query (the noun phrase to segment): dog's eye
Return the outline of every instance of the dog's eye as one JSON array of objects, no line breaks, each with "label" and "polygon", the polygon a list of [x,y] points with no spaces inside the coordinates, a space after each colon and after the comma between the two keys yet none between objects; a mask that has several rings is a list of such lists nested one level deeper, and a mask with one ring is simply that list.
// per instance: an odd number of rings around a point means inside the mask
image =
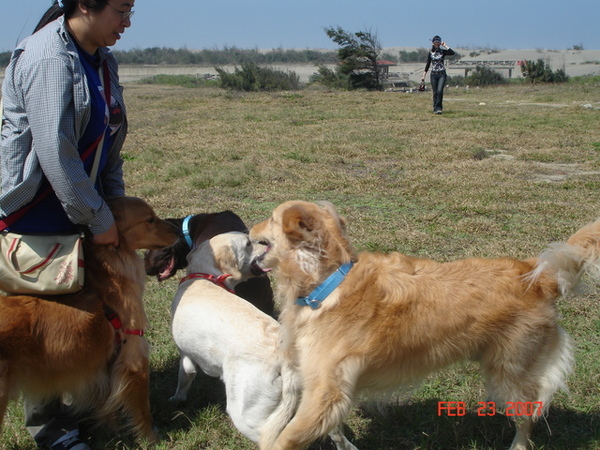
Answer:
[{"label": "dog's eye", "polygon": [[155,218],[153,217],[151,217],[147,219],[146,222],[150,224],[153,224],[155,222]]}]

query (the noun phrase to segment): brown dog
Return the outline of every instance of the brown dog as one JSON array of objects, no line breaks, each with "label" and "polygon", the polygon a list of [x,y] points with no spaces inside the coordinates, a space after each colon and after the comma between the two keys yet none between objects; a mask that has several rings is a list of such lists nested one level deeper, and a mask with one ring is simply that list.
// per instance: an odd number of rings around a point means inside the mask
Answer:
[{"label": "brown dog", "polygon": [[[510,258],[487,259],[475,258],[446,263],[411,257],[399,253],[355,255],[346,236],[345,223],[332,205],[293,201],[277,206],[271,218],[251,228],[251,238],[269,247],[257,260],[264,269],[275,269],[278,297],[281,302],[282,343],[289,371],[296,374],[297,380],[289,395],[301,399],[292,421],[271,422],[261,437],[261,450],[302,449],[344,421],[359,390],[386,390],[418,379],[451,363],[467,359],[478,361],[486,378],[489,396],[499,405],[523,404],[533,406],[532,414],[519,420],[511,449],[526,449],[533,424],[548,408],[553,394],[561,387],[571,368],[572,355],[568,337],[557,323],[556,299],[577,282],[582,269],[599,266],[600,246],[600,220],[578,231],[567,243],[553,247],[539,258],[522,261]],[[311,292],[346,263],[354,263],[342,280],[322,302]],[[301,397],[292,390],[301,390]]]},{"label": "brown dog", "polygon": [[151,208],[142,200],[130,196],[108,200],[119,232],[119,247],[93,245],[91,238],[84,241],[86,272],[85,286],[80,292],[68,295],[39,298],[31,296],[0,296],[0,425],[9,399],[21,391],[29,400],[42,401],[65,393],[72,397],[74,407],[80,410],[94,409],[99,419],[114,423],[119,412],[124,413],[137,436],[150,441],[158,440],[153,428],[149,402],[149,387],[148,344],[142,336],[147,323],[142,300],[145,281],[144,265],[136,250],[164,247],[173,244],[178,236],[176,228],[157,217]]}]

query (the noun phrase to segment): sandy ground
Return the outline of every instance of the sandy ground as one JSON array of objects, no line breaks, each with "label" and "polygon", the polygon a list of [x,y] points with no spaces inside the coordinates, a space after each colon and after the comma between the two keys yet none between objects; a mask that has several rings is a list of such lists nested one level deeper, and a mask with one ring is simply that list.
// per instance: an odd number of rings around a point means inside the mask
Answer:
[{"label": "sandy ground", "polygon": [[[521,50],[504,50],[491,53],[482,52],[478,55],[468,56],[475,50],[455,48],[453,49],[462,55],[462,61],[477,60],[509,60],[513,61],[541,59],[548,62],[553,70],[564,68],[568,76],[595,75],[600,75],[600,50],[541,50],[537,49]],[[125,83],[138,80],[142,78],[158,74],[181,74],[201,76],[217,75],[214,66],[164,66],[121,66],[120,71],[121,80]],[[419,82],[426,62],[411,64],[401,64],[390,67],[390,73],[414,82]],[[307,82],[312,74],[316,73],[317,69],[312,65],[273,65],[272,69],[295,72],[299,76],[301,82]],[[387,47],[381,52],[396,55],[402,50],[410,52],[417,49],[410,47]],[[448,69],[448,75],[453,76],[466,74],[464,69]],[[521,76],[520,69],[516,68],[512,73],[512,78]],[[235,66],[221,66],[228,71],[233,71]],[[0,83],[4,75],[4,69],[0,69]],[[504,76],[508,76],[508,71],[500,70]],[[333,69],[333,64],[329,68]]]}]

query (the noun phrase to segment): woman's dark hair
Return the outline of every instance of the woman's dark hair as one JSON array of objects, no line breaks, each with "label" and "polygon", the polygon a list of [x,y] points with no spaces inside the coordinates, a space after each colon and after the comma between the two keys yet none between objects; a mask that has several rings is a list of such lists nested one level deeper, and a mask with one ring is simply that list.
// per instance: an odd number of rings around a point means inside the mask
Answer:
[{"label": "woman's dark hair", "polygon": [[63,15],[67,18],[71,17],[75,11],[79,3],[83,4],[90,9],[96,11],[101,11],[107,4],[107,0],[62,0],[62,7],[58,4],[58,0],[53,0],[53,4],[42,17],[34,30],[34,33],[59,17]]},{"label": "woman's dark hair", "polygon": [[439,40],[441,43],[441,37],[438,35],[437,35],[432,38],[432,46],[431,50],[432,52],[436,50],[436,48],[433,44],[434,41]]}]

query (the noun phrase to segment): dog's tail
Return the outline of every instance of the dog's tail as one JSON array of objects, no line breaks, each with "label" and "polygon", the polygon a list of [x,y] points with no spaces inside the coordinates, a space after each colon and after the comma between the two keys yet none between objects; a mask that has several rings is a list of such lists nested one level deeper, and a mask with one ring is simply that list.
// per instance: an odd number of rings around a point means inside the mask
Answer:
[{"label": "dog's tail", "polygon": [[539,256],[536,269],[531,273],[531,280],[536,280],[544,272],[548,271],[554,274],[559,286],[560,292],[564,295],[571,291],[579,282],[581,275],[587,272],[593,279],[600,280],[600,219],[583,227],[568,239],[566,243],[553,243],[544,251]]}]

